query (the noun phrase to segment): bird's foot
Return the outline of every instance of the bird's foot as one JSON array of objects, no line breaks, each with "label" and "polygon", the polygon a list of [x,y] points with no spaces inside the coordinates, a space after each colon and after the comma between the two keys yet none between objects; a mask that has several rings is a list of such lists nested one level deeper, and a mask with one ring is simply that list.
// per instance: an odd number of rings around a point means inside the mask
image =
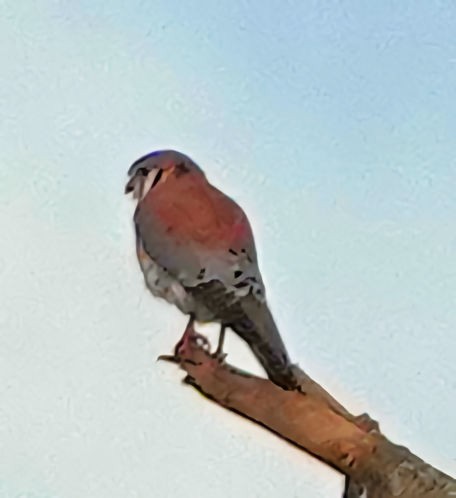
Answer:
[{"label": "bird's foot", "polygon": [[191,340],[195,342],[198,347],[200,347],[205,350],[210,350],[210,343],[208,339],[203,335],[196,332],[194,332],[190,338]]},{"label": "bird's foot", "polygon": [[189,345],[194,344],[198,347],[207,351],[211,350],[210,349],[210,345],[208,339],[203,335],[195,331],[193,327],[193,321],[190,321],[182,337],[179,341],[175,347],[174,354],[177,358],[180,356],[179,352],[186,349]]},{"label": "bird's foot", "polygon": [[217,349],[214,353],[211,354],[211,358],[212,358],[218,361],[218,363],[223,364],[227,356],[228,355],[221,350]]},{"label": "bird's foot", "polygon": [[167,361],[173,363],[179,363],[179,358],[175,355],[160,355],[157,357],[157,361]]},{"label": "bird's foot", "polygon": [[[162,360],[174,363],[180,363],[185,358],[186,354],[190,352],[192,348],[199,348],[209,353],[210,353],[210,344],[207,338],[203,335],[195,331],[194,326],[194,318],[192,315],[181,338],[174,348],[174,355],[160,355],[156,360]],[[216,352],[218,358],[220,355],[220,362],[227,356]]]},{"label": "bird's foot", "polygon": [[162,360],[174,363],[180,363],[185,355],[185,351],[193,347],[196,343],[196,347],[208,351],[210,350],[210,345],[208,339],[204,336],[194,331],[193,326],[191,326],[186,328],[184,334],[175,347],[173,355],[160,355],[156,360]]}]

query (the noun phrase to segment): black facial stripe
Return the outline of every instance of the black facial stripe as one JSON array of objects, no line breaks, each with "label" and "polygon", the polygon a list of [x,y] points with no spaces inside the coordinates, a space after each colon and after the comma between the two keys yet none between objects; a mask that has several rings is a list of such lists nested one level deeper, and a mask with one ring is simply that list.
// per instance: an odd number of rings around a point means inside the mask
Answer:
[{"label": "black facial stripe", "polygon": [[152,184],[151,189],[153,189],[155,185],[159,182],[163,173],[163,171],[161,168],[157,173],[154,179]]}]

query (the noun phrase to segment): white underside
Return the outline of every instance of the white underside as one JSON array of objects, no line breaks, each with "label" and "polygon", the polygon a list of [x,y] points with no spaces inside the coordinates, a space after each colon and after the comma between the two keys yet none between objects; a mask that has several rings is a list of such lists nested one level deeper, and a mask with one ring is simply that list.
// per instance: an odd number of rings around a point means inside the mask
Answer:
[{"label": "white underside", "polygon": [[[153,260],[149,257],[145,257],[142,251],[142,256],[138,258],[140,266],[144,275],[145,283],[153,295],[164,299],[171,304],[175,305],[185,314],[193,313],[198,321],[204,322],[216,320],[214,314],[210,312],[205,307],[195,303],[194,299],[186,291],[182,284]],[[137,244],[142,244],[139,240]]]}]

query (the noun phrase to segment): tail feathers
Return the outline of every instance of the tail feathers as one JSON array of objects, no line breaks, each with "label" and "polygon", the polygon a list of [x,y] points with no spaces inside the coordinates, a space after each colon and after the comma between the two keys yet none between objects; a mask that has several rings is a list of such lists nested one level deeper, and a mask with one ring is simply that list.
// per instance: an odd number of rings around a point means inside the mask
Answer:
[{"label": "tail feathers", "polygon": [[296,386],[296,381],[290,359],[273,317],[266,303],[261,303],[247,295],[241,302],[241,306],[243,311],[242,315],[237,317],[229,326],[246,342],[264,369],[271,380],[285,389],[292,389]]},{"label": "tail feathers", "polygon": [[186,287],[185,290],[192,296],[196,303],[201,303],[213,313],[214,317],[223,324],[228,326],[246,342],[272,381],[285,389],[294,389],[297,385],[295,365],[291,364],[286,349],[272,315],[266,303],[258,301],[251,293],[239,299],[227,293],[226,288],[222,282],[214,280],[209,282],[200,284],[194,287]]}]

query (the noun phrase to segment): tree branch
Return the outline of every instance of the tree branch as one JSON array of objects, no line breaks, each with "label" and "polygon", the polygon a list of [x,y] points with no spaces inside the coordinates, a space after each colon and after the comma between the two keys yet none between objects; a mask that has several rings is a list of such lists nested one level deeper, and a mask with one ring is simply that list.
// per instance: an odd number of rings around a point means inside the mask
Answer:
[{"label": "tree branch", "polygon": [[286,391],[268,380],[257,377],[227,364],[212,356],[195,337],[182,343],[173,357],[160,357],[176,362],[187,374],[185,382],[192,385],[207,397],[222,406],[260,424],[346,475],[344,498],[413,498],[417,497],[428,498],[456,497],[456,481],[413,455],[407,448],[393,444],[378,431],[378,426],[365,415],[358,417],[352,415],[314,381],[299,369],[300,391]]}]

